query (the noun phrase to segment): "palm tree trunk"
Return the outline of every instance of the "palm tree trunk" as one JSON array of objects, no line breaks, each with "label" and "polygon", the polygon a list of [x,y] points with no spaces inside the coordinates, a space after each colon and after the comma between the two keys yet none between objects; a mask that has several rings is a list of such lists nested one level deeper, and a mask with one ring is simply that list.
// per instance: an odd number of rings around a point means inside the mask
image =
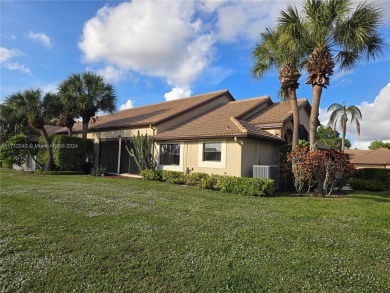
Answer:
[{"label": "palm tree trunk", "polygon": [[299,115],[299,111],[298,104],[296,96],[296,90],[288,90],[288,93],[290,101],[293,114],[293,131],[292,146],[292,150],[295,151],[298,144],[299,136],[299,122],[300,124]]},{"label": "palm tree trunk", "polygon": [[85,140],[87,137],[88,127],[90,120],[90,118],[83,118],[82,123],[82,138]]},{"label": "palm tree trunk", "polygon": [[39,130],[45,141],[48,155],[47,170],[50,171],[54,169],[54,162],[52,150],[49,137],[45,129],[46,128],[40,128]]},{"label": "palm tree trunk", "polygon": [[347,119],[345,116],[341,118],[343,119],[342,123],[342,143],[341,148],[342,152],[344,152],[345,146],[346,131],[346,127]]},{"label": "palm tree trunk", "polygon": [[318,121],[320,102],[322,91],[322,86],[320,85],[313,85],[312,88],[312,105],[310,117],[310,125],[309,136],[310,150],[312,151],[317,149],[316,138],[317,129],[318,125]]}]

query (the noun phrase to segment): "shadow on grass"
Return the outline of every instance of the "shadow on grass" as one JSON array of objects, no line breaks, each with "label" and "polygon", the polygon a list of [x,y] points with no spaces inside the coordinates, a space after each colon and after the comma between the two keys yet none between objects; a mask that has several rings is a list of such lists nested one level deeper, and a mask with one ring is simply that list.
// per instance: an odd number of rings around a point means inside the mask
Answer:
[{"label": "shadow on grass", "polygon": [[370,200],[380,202],[390,203],[390,190],[377,192],[367,191],[363,191],[358,190],[351,192],[348,196],[348,197],[357,199]]}]

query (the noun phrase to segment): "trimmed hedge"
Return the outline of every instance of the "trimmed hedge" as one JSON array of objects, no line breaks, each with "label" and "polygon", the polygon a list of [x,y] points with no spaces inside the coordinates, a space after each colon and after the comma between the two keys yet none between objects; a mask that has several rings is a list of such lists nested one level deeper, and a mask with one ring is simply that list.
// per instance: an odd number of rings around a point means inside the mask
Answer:
[{"label": "trimmed hedge", "polygon": [[188,174],[181,172],[161,170],[144,170],[140,173],[144,180],[164,181],[168,183],[195,186],[201,188],[220,191],[226,193],[238,194],[248,196],[268,196],[273,194],[274,190],[274,181],[270,179],[261,179],[229,176],[211,175],[204,173],[198,173],[196,172]]},{"label": "trimmed hedge", "polygon": [[63,135],[55,135],[52,140],[53,152],[53,156],[55,165],[60,169],[66,171],[78,171],[83,170],[86,163],[86,144],[85,140],[79,137],[74,137]]},{"label": "trimmed hedge", "polygon": [[354,178],[349,180],[349,185],[354,189],[358,190],[375,191],[381,191],[385,190],[385,186],[381,181],[377,180],[369,180],[358,178]]},{"label": "trimmed hedge", "polygon": [[161,170],[157,170],[147,169],[141,171],[140,174],[144,180],[158,181],[162,181]]},{"label": "trimmed hedge", "polygon": [[390,169],[369,168],[364,168],[360,169],[356,169],[352,176],[355,179],[373,180],[380,181],[385,187],[386,188],[390,188]]}]

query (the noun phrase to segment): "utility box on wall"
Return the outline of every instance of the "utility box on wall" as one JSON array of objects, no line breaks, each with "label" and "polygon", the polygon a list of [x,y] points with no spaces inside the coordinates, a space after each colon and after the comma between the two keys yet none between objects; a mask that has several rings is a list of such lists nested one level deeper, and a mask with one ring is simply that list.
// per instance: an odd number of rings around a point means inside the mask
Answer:
[{"label": "utility box on wall", "polygon": [[276,190],[279,189],[279,175],[278,166],[272,165],[253,165],[253,178],[264,179],[270,179],[274,180]]}]

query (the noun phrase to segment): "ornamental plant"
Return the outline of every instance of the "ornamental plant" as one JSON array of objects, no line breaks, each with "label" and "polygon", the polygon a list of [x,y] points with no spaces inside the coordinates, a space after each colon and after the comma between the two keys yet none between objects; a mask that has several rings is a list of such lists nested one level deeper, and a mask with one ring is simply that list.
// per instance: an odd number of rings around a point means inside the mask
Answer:
[{"label": "ornamental plant", "polygon": [[295,151],[290,152],[287,156],[287,160],[291,163],[295,189],[300,195],[305,192],[309,194],[313,187],[322,188],[325,194],[330,195],[336,186],[340,191],[354,170],[354,166],[349,161],[349,157],[342,152],[333,150],[316,150],[310,152],[308,146],[301,146]]}]

